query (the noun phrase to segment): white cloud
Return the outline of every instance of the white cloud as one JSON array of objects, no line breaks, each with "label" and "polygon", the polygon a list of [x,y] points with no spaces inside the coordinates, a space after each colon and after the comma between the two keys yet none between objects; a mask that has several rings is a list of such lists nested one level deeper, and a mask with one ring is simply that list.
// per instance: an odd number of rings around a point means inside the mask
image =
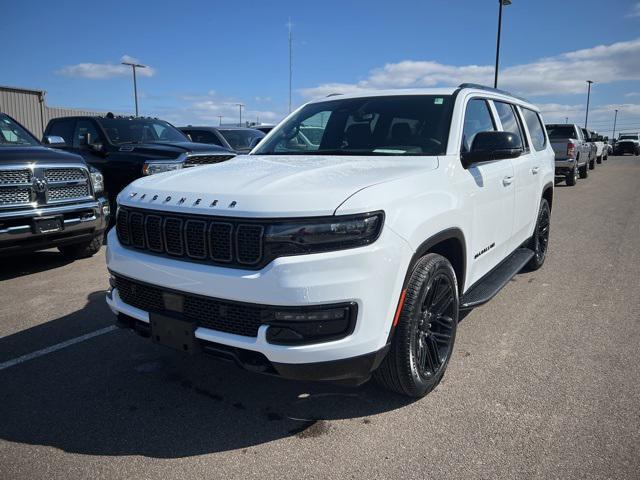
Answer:
[{"label": "white cloud", "polygon": [[[500,87],[525,95],[548,95],[584,93],[586,86],[583,72],[592,72],[592,79],[596,84],[623,81],[640,80],[640,37],[638,39],[574,51],[539,60],[531,63],[502,68],[500,72]],[[448,65],[430,61],[405,60],[397,63],[391,63],[371,71],[367,78],[356,83],[326,83],[313,87],[301,89],[300,93],[307,98],[321,97],[331,93],[349,93],[374,89],[386,89],[443,86],[454,86],[464,82],[473,82],[489,85],[493,83],[494,67],[487,65],[468,65],[462,66]]]},{"label": "white cloud", "polygon": [[[120,64],[108,63],[80,63],[63,67],[55,71],[56,74],[65,76],[85,78],[95,80],[108,79],[116,77],[131,75],[131,67]],[[156,70],[151,67],[136,69],[136,74],[140,76],[150,77],[156,74]],[[138,59],[127,55],[123,55],[120,60],[123,62],[140,63]]]},{"label": "white cloud", "polygon": [[636,2],[636,4],[632,7],[631,12],[630,12],[625,16],[628,18],[633,18],[640,17],[640,2]]},{"label": "white cloud", "polygon": [[[611,135],[614,121],[614,110],[618,110],[616,134],[622,130],[640,129],[640,104],[624,103],[622,104],[592,105],[590,108],[588,125],[590,129],[593,129],[605,135]],[[569,123],[576,123],[580,125],[584,125],[585,115],[585,104],[561,104],[551,103],[538,105],[544,117],[545,123],[564,123],[567,118]]]},{"label": "white cloud", "polygon": [[640,92],[630,92],[625,94],[625,97],[629,98],[634,97],[638,97],[640,96]]}]

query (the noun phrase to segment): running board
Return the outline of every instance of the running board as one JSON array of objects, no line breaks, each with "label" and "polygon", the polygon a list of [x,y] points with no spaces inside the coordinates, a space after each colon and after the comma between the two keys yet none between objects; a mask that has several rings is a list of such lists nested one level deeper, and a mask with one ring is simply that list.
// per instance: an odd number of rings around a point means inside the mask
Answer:
[{"label": "running board", "polygon": [[495,268],[472,286],[469,291],[462,296],[459,309],[464,310],[469,309],[485,303],[491,299],[524,267],[534,255],[533,251],[527,248],[518,248],[508,257]]}]

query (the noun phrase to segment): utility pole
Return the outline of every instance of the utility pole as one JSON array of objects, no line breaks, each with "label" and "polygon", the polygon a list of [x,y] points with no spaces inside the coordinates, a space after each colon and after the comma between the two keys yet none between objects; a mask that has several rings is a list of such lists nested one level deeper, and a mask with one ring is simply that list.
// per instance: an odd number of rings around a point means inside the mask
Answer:
[{"label": "utility pole", "polygon": [[292,23],[290,17],[287,24],[288,30],[288,35],[289,57],[289,99],[288,110],[290,114],[292,107]]},{"label": "utility pole", "polygon": [[511,5],[511,0],[499,0],[499,11],[498,26],[497,39],[496,56],[494,78],[494,88],[497,88],[498,84],[499,58],[500,50],[501,34],[502,16],[503,6]]},{"label": "utility pole", "polygon": [[594,82],[590,80],[587,80],[588,86],[588,93],[586,109],[585,124],[585,129],[587,128],[588,120],[589,108],[590,98],[590,94],[591,86]]},{"label": "utility pole", "polygon": [[222,115],[218,115],[219,121],[219,126],[223,125],[222,124],[222,120],[223,116]]},{"label": "utility pole", "polygon": [[234,104],[239,107],[239,126],[242,126],[242,109],[245,105],[246,104],[239,103]]},{"label": "utility pole", "polygon": [[130,62],[120,62],[124,65],[131,66],[133,74],[134,92],[135,111],[135,115],[138,116],[138,104],[137,87],[136,72],[136,68],[148,68],[144,65]]},{"label": "utility pole", "polygon": [[568,117],[565,117],[565,124],[568,124]]},{"label": "utility pole", "polygon": [[613,128],[612,141],[615,140],[615,134],[617,119],[618,109],[615,109],[614,124]]}]

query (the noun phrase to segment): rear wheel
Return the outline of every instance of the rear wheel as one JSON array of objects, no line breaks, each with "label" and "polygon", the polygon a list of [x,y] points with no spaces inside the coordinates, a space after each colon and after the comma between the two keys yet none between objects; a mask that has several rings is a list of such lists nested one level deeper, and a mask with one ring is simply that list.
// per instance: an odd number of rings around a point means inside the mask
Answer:
[{"label": "rear wheel", "polygon": [[59,251],[65,256],[72,259],[87,258],[96,254],[100,249],[103,243],[103,234],[95,236],[91,241],[70,245],[62,246],[58,247]]},{"label": "rear wheel", "polygon": [[579,167],[579,177],[582,179],[586,179],[588,176],[588,172],[589,168],[587,163],[585,163],[585,165],[581,167]]},{"label": "rear wheel", "polygon": [[534,251],[534,255],[527,265],[526,268],[531,271],[539,269],[544,263],[548,249],[550,226],[550,208],[547,200],[543,198],[540,205],[538,217],[534,233],[529,242],[529,247]]},{"label": "rear wheel", "polygon": [[595,169],[595,159],[592,159],[589,163],[589,169],[591,170]]},{"label": "rear wheel", "polygon": [[578,169],[577,164],[576,164],[571,171],[568,172],[565,177],[566,185],[569,186],[575,186],[577,182],[578,176]]},{"label": "rear wheel", "polygon": [[598,159],[596,160],[598,164],[601,164],[602,162],[602,158],[604,157],[600,156],[596,158]]},{"label": "rear wheel", "polygon": [[424,396],[436,387],[442,378],[453,350],[458,320],[459,297],[455,271],[447,259],[437,254],[427,254],[419,260],[414,268],[406,291],[405,298],[389,351],[379,368],[374,373],[375,381],[385,388],[407,396],[418,398]]}]

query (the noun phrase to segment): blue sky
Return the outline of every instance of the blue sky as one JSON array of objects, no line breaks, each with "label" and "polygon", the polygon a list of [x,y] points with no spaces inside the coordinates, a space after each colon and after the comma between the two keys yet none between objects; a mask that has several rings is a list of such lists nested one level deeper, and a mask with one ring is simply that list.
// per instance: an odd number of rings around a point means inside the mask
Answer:
[{"label": "blue sky", "polygon": [[[133,109],[131,74],[118,64],[125,55],[152,67],[139,77],[141,114],[159,116],[175,123],[217,123],[220,114],[227,123],[237,119],[236,101],[246,104],[246,115],[250,120],[277,121],[287,112],[288,90],[287,20],[292,18],[294,38],[294,107],[312,97],[337,91],[455,84],[460,81],[492,82],[498,2],[494,0],[348,1],[297,2],[281,0],[268,2],[165,1],[52,2],[0,0],[0,29],[4,37],[0,84],[45,89],[49,105],[129,112]],[[543,108],[547,121],[584,121],[585,79],[595,80],[592,98],[592,126],[602,131],[611,128],[614,107],[620,109],[619,124],[640,128],[640,2],[633,0],[516,0],[505,8],[501,57],[502,86],[528,97]]]}]

